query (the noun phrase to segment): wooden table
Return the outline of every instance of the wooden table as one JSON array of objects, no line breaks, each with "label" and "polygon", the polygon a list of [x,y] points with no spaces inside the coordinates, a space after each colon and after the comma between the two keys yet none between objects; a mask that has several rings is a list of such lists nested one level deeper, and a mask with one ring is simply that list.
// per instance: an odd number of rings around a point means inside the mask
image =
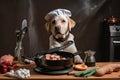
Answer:
[{"label": "wooden table", "polygon": [[[33,69],[35,66],[35,64],[30,64],[28,65],[21,65],[21,68],[26,68],[30,69],[31,73],[31,78],[30,76],[29,80],[31,79],[31,80],[35,79],[42,80],[50,80],[48,79],[55,80],[120,80],[120,71],[118,72],[114,72],[110,74],[107,74],[101,77],[91,76],[87,78],[80,77],[76,77],[73,75],[63,74],[65,75],[47,75],[36,73]],[[5,76],[5,74],[0,74],[0,80],[6,79],[4,80],[9,79],[9,80],[12,79],[10,80],[16,79],[18,78],[14,78]],[[113,63],[120,63],[120,62],[100,62],[96,63],[96,66],[102,66],[106,64]],[[76,71],[74,70],[71,72],[73,73]]]}]

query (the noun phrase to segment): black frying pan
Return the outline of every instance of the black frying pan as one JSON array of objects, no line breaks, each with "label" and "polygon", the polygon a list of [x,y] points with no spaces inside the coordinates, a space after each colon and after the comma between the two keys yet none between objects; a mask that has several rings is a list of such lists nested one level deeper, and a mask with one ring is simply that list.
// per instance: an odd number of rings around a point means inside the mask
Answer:
[{"label": "black frying pan", "polygon": [[[60,50],[64,49],[73,44],[73,41],[67,41],[69,42],[65,42],[67,43],[61,47],[57,47],[52,49],[50,49],[41,53],[37,53],[34,57],[33,59],[35,62],[35,63],[37,66],[38,67],[51,70],[59,70],[72,67],[74,62],[74,56],[79,54],[82,52],[78,52],[73,54],[69,52],[61,51]],[[45,57],[46,54],[56,54],[62,57],[65,57],[67,59],[65,60],[46,60]]]},{"label": "black frying pan", "polygon": [[59,51],[54,52],[49,54],[56,54],[66,58],[66,60],[46,60],[45,58],[45,54],[48,54],[46,53],[44,54],[36,57],[35,56],[34,60],[37,66],[38,67],[39,67],[51,70],[57,70],[66,69],[72,67],[74,62],[74,56],[79,54],[81,53],[75,53],[73,54],[69,52]]}]

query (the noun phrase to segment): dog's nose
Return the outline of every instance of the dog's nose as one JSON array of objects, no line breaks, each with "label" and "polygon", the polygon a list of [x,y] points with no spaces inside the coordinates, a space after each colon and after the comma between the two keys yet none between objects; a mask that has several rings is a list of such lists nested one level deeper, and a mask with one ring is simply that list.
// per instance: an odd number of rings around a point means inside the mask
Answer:
[{"label": "dog's nose", "polygon": [[55,30],[58,34],[60,32],[60,28],[57,26],[56,25]]}]

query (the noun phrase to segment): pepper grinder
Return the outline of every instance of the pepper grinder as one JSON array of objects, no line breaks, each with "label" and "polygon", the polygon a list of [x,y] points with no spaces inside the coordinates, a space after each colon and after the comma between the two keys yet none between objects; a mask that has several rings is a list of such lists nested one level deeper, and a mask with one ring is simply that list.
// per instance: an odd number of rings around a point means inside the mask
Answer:
[{"label": "pepper grinder", "polygon": [[95,51],[87,50],[89,51],[85,51],[85,55],[84,62],[86,65],[90,67],[95,66],[95,62],[96,62],[94,55],[95,55]]}]

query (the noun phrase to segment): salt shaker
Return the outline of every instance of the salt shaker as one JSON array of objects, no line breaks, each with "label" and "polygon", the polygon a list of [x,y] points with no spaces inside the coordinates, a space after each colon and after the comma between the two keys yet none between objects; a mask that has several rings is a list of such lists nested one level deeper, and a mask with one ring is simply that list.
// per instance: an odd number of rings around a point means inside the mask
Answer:
[{"label": "salt shaker", "polygon": [[89,51],[85,51],[85,55],[84,62],[86,65],[90,67],[95,66],[95,62],[96,62],[94,55],[95,55],[95,51],[87,50]]}]

